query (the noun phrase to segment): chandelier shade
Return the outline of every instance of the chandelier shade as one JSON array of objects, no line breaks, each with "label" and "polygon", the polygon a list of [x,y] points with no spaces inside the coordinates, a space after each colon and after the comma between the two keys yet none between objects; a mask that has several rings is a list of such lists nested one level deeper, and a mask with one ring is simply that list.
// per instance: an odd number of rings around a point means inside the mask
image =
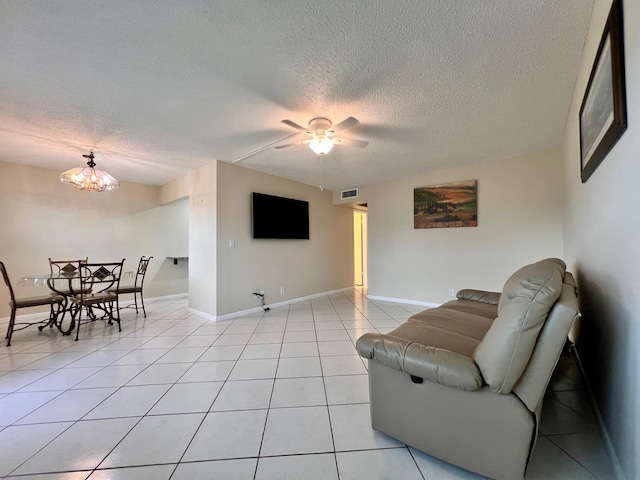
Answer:
[{"label": "chandelier shade", "polygon": [[82,156],[89,159],[86,167],[76,167],[59,174],[58,178],[61,182],[69,184],[80,190],[94,191],[99,192],[110,191],[119,188],[119,181],[108,173],[100,170],[95,169],[94,155],[92,151],[89,155]]}]

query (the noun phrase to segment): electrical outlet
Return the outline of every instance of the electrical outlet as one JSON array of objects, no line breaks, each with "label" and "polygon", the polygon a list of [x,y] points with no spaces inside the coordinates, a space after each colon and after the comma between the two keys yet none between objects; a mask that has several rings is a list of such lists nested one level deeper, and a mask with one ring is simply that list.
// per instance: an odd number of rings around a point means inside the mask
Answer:
[{"label": "electrical outlet", "polygon": [[449,289],[449,296],[451,297],[455,297],[455,290],[453,289]]},{"label": "electrical outlet", "polygon": [[285,292],[285,288],[286,287],[282,286],[280,288],[280,294],[284,294]]}]

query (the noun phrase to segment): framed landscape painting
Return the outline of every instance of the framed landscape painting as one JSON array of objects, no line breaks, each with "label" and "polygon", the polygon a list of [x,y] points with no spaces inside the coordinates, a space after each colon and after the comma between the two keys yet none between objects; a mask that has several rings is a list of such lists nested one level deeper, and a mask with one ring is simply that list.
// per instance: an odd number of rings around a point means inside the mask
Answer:
[{"label": "framed landscape painting", "polygon": [[471,180],[432,186],[414,188],[414,229],[433,228],[468,227],[477,227],[477,180]]},{"label": "framed landscape painting", "polygon": [[580,115],[581,179],[583,183],[587,181],[627,128],[623,36],[621,2],[614,0],[606,24],[580,110]]}]

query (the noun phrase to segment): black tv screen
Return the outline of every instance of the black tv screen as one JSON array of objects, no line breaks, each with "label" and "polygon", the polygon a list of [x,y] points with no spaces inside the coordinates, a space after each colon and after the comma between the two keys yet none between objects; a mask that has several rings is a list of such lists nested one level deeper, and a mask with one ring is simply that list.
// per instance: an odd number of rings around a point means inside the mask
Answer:
[{"label": "black tv screen", "polygon": [[309,239],[309,202],[252,192],[252,235],[254,239]]}]

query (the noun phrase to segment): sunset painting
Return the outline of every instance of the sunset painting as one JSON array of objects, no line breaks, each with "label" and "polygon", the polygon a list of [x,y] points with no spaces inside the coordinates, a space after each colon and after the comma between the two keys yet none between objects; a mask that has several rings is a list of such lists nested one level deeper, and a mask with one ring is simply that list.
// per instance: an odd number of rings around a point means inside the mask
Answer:
[{"label": "sunset painting", "polygon": [[477,180],[466,181],[419,188],[414,188],[414,229],[433,228],[466,227],[477,227]]}]

